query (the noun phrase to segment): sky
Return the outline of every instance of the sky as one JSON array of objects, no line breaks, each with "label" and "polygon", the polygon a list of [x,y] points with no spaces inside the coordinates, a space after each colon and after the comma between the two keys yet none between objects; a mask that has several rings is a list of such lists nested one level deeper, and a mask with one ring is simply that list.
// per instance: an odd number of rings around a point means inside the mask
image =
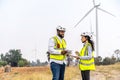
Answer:
[{"label": "sky", "polygon": [[[32,61],[33,60],[39,59],[42,61],[47,61],[46,52],[48,49],[48,41],[52,36],[56,35],[56,28],[59,24],[60,25],[66,28],[65,38],[67,43],[67,49],[69,49],[75,51],[80,51],[81,48],[83,44],[81,42],[80,38],[80,34],[83,32],[94,32],[94,34],[93,38],[95,42],[96,35],[95,16],[95,10],[92,11],[76,28],[74,28],[75,24],[93,7],[93,0],[0,0],[0,53],[4,53],[4,54],[10,50],[11,49],[21,49],[22,53],[22,56],[27,59]],[[100,4],[99,8],[101,8],[115,15],[115,17],[112,16],[99,10],[98,11],[98,18],[99,38],[99,55],[103,57],[110,56],[114,53],[114,50],[119,49],[120,49],[120,27],[119,29],[120,23],[120,0],[96,0],[95,4]]]}]

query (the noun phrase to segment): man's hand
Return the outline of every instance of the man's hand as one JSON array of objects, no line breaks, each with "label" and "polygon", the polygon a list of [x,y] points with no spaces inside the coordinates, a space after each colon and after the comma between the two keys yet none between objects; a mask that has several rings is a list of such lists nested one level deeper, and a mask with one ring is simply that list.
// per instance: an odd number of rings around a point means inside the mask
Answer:
[{"label": "man's hand", "polygon": [[60,52],[62,53],[60,54],[64,55],[68,52],[65,50],[64,50]]}]

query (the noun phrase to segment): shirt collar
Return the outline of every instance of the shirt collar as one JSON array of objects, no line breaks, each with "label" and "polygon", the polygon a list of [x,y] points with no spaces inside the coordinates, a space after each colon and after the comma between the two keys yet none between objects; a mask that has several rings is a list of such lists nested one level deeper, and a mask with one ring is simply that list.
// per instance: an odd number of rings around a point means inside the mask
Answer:
[{"label": "shirt collar", "polygon": [[58,39],[61,40],[64,38],[61,39],[57,34]]},{"label": "shirt collar", "polygon": [[89,42],[85,42],[83,46],[84,46]]}]

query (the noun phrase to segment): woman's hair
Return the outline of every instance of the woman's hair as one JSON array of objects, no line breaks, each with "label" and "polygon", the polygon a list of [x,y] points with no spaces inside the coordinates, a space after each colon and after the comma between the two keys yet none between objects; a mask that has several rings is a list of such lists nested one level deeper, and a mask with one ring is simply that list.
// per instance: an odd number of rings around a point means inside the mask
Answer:
[{"label": "woman's hair", "polygon": [[93,52],[95,50],[94,45],[94,43],[89,36],[85,36],[90,44],[91,44],[92,50]]}]

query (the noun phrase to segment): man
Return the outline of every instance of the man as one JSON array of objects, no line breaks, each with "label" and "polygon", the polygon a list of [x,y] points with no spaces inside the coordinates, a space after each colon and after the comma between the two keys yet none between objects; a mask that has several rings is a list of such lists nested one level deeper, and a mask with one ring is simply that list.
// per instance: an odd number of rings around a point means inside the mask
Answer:
[{"label": "man", "polygon": [[50,54],[50,65],[51,71],[53,75],[53,76],[52,80],[64,80],[65,66],[65,60],[67,52],[66,47],[66,41],[64,40],[65,28],[64,28],[60,26],[59,26],[56,28],[57,32],[57,36],[52,37],[51,39],[50,37],[48,48],[48,50]]}]

